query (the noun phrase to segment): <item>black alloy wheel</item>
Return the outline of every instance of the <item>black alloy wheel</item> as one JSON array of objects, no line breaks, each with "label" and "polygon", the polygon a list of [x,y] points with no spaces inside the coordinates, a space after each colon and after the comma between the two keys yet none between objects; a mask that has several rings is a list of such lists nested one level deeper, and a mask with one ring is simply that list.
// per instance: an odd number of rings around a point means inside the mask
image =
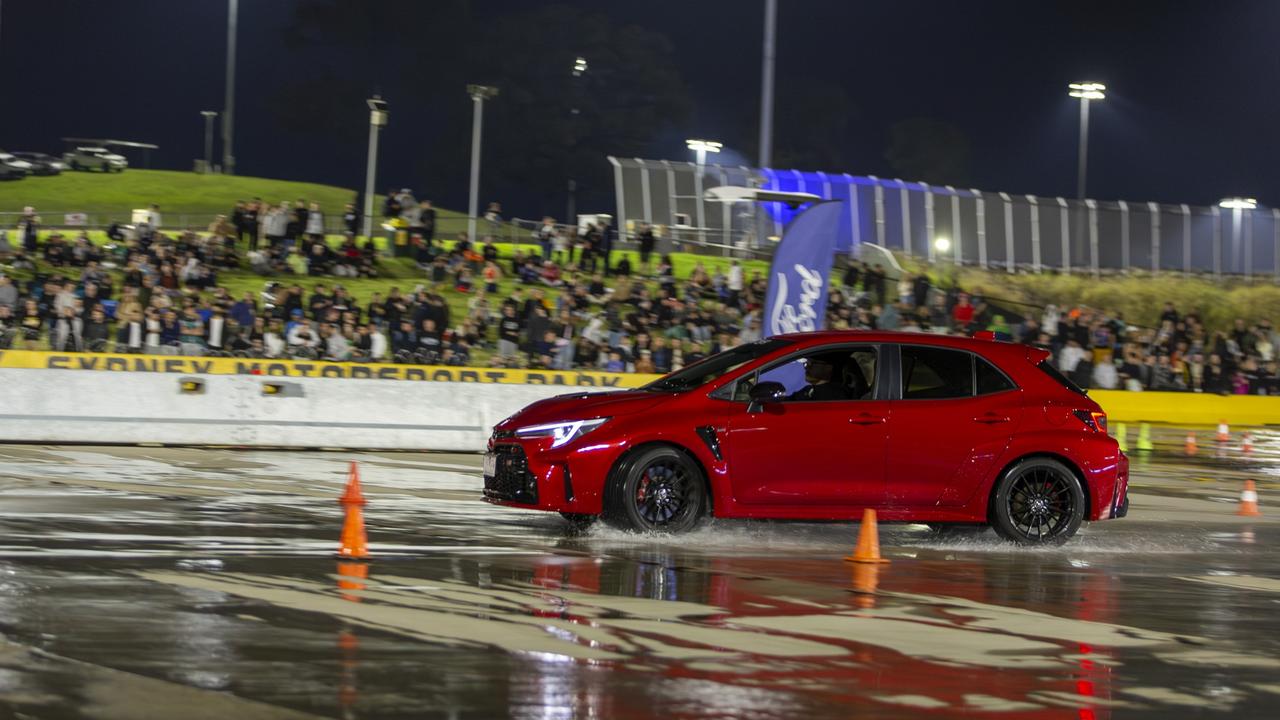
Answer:
[{"label": "black alloy wheel", "polygon": [[706,504],[706,485],[700,469],[686,454],[672,447],[660,446],[643,451],[623,464],[612,479],[606,499],[606,521],[615,526],[645,532],[681,533],[693,529],[702,517]]},{"label": "black alloy wheel", "polygon": [[1032,545],[1061,544],[1073,536],[1083,520],[1085,504],[1084,489],[1078,477],[1063,463],[1047,458],[1028,458],[1012,466],[1000,480],[991,507],[992,525],[1002,538],[1021,544]]}]

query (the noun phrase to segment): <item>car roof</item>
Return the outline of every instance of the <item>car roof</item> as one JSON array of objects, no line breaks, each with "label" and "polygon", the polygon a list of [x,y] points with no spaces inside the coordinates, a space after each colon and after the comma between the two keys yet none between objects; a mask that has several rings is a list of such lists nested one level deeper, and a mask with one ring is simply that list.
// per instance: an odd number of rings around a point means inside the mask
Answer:
[{"label": "car roof", "polygon": [[1045,352],[1031,346],[1010,342],[922,332],[865,330],[821,330],[812,332],[779,335],[775,337],[807,346],[843,342],[890,343],[920,345],[930,345],[965,350],[988,356],[1016,356],[1027,357],[1028,352],[1036,354]]}]

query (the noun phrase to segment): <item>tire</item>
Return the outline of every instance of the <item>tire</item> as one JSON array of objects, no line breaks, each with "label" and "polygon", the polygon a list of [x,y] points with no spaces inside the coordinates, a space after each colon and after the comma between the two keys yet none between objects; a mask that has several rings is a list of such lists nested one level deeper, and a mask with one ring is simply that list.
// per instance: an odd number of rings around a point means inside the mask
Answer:
[{"label": "tire", "polygon": [[561,512],[560,514],[568,524],[570,528],[573,532],[583,532],[587,530],[591,527],[598,521],[599,517],[594,515],[575,513]]},{"label": "tire", "polygon": [[690,531],[699,523],[707,507],[706,482],[698,465],[684,453],[670,446],[657,446],[642,451],[621,464],[614,472],[606,493],[604,520],[612,526],[636,531],[678,534]]},{"label": "tire", "polygon": [[1079,479],[1072,470],[1062,463],[1048,458],[1032,457],[1020,461],[1006,471],[999,481],[990,508],[991,525],[1002,539],[1024,545],[1060,545],[1070,539],[1077,531],[1084,517],[1085,501],[1084,489]]}]

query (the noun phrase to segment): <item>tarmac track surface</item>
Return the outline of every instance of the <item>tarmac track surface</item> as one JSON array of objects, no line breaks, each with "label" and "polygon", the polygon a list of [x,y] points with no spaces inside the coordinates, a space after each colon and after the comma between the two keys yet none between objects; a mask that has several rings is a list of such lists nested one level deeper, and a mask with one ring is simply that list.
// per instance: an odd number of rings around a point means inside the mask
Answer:
[{"label": "tarmac track surface", "polygon": [[[1003,718],[1272,717],[1280,696],[1280,511],[1280,435],[1262,434],[1251,457],[1230,445],[1182,458],[1178,432],[1157,434],[1157,451],[1134,454],[1131,517],[1089,525],[1066,547],[1034,551],[1006,546],[991,535],[942,541],[919,526],[881,526],[881,545],[892,562],[859,577],[843,559],[856,538],[856,525],[714,521],[687,537],[638,536],[600,528],[573,536],[558,516],[493,507],[479,501],[479,455],[295,452],[72,446],[0,446],[0,717],[61,718],[692,718],[999,717]],[[337,502],[350,460],[360,461],[373,561],[339,564],[333,557],[342,516]],[[1234,516],[1244,478],[1257,479],[1265,518]]]}]

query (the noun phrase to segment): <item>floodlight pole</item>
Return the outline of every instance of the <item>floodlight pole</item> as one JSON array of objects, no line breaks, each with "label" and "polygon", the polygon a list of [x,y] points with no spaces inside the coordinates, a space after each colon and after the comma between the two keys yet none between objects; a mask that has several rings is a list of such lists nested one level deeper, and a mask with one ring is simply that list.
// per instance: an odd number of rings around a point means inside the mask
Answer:
[{"label": "floodlight pole", "polygon": [[223,141],[223,174],[234,175],[233,132],[236,59],[236,43],[238,7],[238,0],[228,0],[227,51],[224,106],[222,127]]},{"label": "floodlight pole", "polygon": [[468,227],[468,237],[471,242],[476,242],[476,231],[478,212],[478,198],[483,118],[483,101],[497,96],[498,88],[480,85],[468,85],[467,90],[473,101],[473,115]]},{"label": "floodlight pole", "polygon": [[212,173],[213,124],[213,120],[219,114],[215,111],[200,111],[205,121],[204,148],[205,173]]},{"label": "floodlight pole", "polygon": [[774,72],[776,49],[777,0],[765,0],[764,34],[762,60],[762,83],[759,149],[759,167],[766,168],[770,166],[772,138],[774,82]]},{"label": "floodlight pole", "polygon": [[379,131],[388,123],[387,103],[376,94],[366,101],[370,114],[368,152],[362,224],[363,237],[367,239],[372,238],[373,199],[374,200]]},{"label": "floodlight pole", "polygon": [[1089,113],[1090,99],[1086,97],[1080,97],[1080,132],[1078,148],[1078,166],[1077,199],[1081,200],[1085,198],[1086,189],[1087,167]]}]

